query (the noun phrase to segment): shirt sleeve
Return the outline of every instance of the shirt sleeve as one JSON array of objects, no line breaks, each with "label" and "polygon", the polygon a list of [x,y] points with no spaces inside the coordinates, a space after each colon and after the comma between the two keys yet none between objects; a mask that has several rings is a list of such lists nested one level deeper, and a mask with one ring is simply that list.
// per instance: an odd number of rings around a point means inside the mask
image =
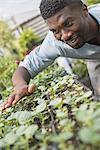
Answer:
[{"label": "shirt sleeve", "polygon": [[55,44],[55,40],[53,35],[51,34],[54,34],[50,32],[52,31],[50,31],[43,42],[42,45],[37,47],[30,53],[25,57],[24,61],[20,62],[19,66],[26,68],[31,76],[31,78],[35,77],[36,75],[51,64],[52,64],[57,57],[59,57],[59,54],[58,49]]}]

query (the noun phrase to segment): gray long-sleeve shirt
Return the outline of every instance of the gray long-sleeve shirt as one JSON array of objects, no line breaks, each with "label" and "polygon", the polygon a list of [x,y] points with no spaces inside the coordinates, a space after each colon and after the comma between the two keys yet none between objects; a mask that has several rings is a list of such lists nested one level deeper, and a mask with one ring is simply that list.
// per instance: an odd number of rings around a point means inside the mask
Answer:
[{"label": "gray long-sleeve shirt", "polygon": [[[51,31],[49,31],[46,37],[41,46],[38,47],[33,50],[30,54],[25,57],[24,61],[20,63],[20,66],[22,66],[26,68],[30,74],[32,78],[34,77],[40,72],[48,66],[53,63],[56,58],[59,57],[68,57],[72,58],[87,59],[100,59],[100,46],[90,44],[86,43],[85,45],[78,49],[75,49],[71,47],[65,43],[56,39]],[[98,22],[100,25],[100,4],[96,4],[98,5],[95,5],[89,9],[89,12]]]}]

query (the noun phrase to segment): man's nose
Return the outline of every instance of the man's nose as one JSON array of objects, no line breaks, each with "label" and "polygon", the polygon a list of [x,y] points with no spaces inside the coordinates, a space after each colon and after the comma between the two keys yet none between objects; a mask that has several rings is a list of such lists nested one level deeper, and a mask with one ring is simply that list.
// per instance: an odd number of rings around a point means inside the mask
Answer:
[{"label": "man's nose", "polygon": [[61,33],[61,40],[64,41],[70,40],[71,36],[72,36],[72,32],[67,30],[62,30]]}]

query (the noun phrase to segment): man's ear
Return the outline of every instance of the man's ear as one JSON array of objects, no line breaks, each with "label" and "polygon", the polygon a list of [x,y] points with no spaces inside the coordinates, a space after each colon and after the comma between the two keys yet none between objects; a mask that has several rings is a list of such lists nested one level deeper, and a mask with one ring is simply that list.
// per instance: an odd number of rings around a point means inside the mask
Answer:
[{"label": "man's ear", "polygon": [[86,16],[87,18],[88,14],[88,9],[86,5],[84,4],[82,4],[82,9],[85,17]]}]

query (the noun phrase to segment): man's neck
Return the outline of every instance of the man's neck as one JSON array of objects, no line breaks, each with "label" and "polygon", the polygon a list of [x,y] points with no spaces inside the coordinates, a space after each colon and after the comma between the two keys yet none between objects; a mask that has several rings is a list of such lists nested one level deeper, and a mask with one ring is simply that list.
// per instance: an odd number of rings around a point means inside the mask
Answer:
[{"label": "man's neck", "polygon": [[99,27],[99,31],[96,37],[87,42],[87,43],[100,46],[100,24]]},{"label": "man's neck", "polygon": [[89,41],[87,43],[96,45],[100,45],[100,26],[96,19],[91,15],[89,16],[91,17],[90,24],[90,29],[91,37]]}]

